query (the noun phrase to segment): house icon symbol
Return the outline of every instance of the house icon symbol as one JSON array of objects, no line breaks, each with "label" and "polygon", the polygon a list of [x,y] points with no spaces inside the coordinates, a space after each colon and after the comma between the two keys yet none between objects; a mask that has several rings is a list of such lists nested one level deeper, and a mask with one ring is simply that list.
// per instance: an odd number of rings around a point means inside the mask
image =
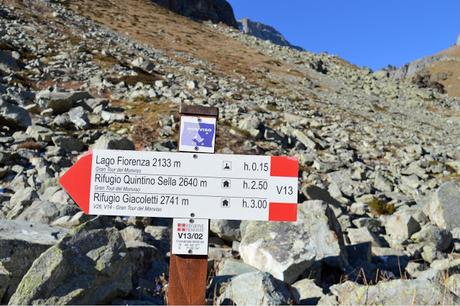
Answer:
[{"label": "house icon symbol", "polygon": [[221,203],[221,206],[225,208],[228,207],[230,207],[230,203],[228,199],[223,199]]},{"label": "house icon symbol", "polygon": [[222,188],[230,188],[230,181],[228,180],[223,180],[222,184]]}]

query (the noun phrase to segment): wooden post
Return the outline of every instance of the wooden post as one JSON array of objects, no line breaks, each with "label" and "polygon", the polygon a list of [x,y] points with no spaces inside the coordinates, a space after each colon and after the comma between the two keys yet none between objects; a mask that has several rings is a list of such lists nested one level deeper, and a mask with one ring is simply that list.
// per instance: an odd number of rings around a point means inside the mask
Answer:
[{"label": "wooden post", "polygon": [[[208,256],[204,255],[197,256],[191,255],[174,255],[171,248],[169,275],[169,281],[167,297],[167,303],[170,305],[204,305],[206,292],[207,278]],[[186,105],[181,105],[180,111],[181,115],[186,115],[202,117],[218,117],[218,108],[214,107],[210,107]],[[217,124],[216,131],[217,133]]]}]

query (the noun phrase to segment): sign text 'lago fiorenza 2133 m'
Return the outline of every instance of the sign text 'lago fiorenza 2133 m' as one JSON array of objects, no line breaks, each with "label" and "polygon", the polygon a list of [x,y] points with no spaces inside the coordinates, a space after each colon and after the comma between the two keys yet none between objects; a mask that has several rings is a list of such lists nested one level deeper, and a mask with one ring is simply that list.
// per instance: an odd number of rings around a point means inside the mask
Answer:
[{"label": "sign text 'lago fiorenza 2133 m'", "polygon": [[294,158],[278,156],[264,156],[185,153],[106,150],[94,150],[81,157],[61,178],[59,182],[86,214],[101,215],[193,218],[271,221],[297,221],[298,163]]}]

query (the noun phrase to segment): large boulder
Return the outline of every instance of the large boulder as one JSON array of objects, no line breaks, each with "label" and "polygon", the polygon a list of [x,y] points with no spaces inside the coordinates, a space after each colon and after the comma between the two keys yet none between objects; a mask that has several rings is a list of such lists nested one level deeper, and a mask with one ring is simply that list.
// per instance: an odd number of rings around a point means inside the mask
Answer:
[{"label": "large boulder", "polygon": [[54,114],[61,114],[70,110],[78,100],[79,101],[92,98],[92,97],[89,93],[85,91],[63,92],[59,92],[44,90],[37,93],[36,98],[37,103],[42,110],[48,109],[52,109]]},{"label": "large boulder", "polygon": [[117,134],[111,133],[107,133],[103,135],[93,144],[92,149],[101,149],[122,150],[134,150],[135,148],[134,144],[132,141],[125,137]]},{"label": "large boulder", "polygon": [[425,245],[430,244],[434,245],[436,249],[442,252],[447,250],[450,247],[453,240],[453,235],[447,230],[439,228],[431,224],[427,224],[418,232],[412,235],[411,239],[415,242]]},{"label": "large boulder", "polygon": [[60,135],[58,136],[52,137],[52,142],[63,151],[67,153],[70,153],[74,151],[79,152],[83,150],[85,145],[78,139],[74,138],[75,137],[64,135]]},{"label": "large boulder", "polygon": [[20,215],[24,210],[32,204],[32,202],[38,199],[38,195],[34,188],[30,187],[17,190],[13,196],[12,196],[8,205],[9,210],[7,214],[7,219],[14,219]]},{"label": "large boulder", "polygon": [[237,220],[211,220],[210,225],[210,230],[221,238],[227,241],[237,241],[241,240],[241,236],[240,227],[241,221]]},{"label": "large boulder", "polygon": [[380,282],[376,285],[372,286],[367,286],[359,285],[354,282],[348,281],[342,284],[333,286],[330,289],[332,293],[338,297],[339,304],[344,305],[451,305],[460,303],[460,299],[438,283],[427,280],[416,280],[394,280],[386,282]]},{"label": "large boulder", "polygon": [[292,283],[308,268],[316,261],[324,260],[328,265],[336,267],[343,267],[347,265],[347,261],[342,232],[332,210],[324,202],[317,200],[313,200],[298,205],[298,222],[250,222],[244,227],[240,249],[240,253],[244,262],[258,268],[259,270],[271,273],[275,277],[288,283]]},{"label": "large boulder", "polygon": [[441,282],[444,282],[449,275],[460,274],[460,259],[451,259],[447,258],[445,259],[435,260],[430,264],[430,268],[424,271],[417,275],[417,279],[423,279]]},{"label": "large boulder", "polygon": [[22,129],[24,130],[32,124],[31,118],[28,112],[23,108],[19,106],[9,103],[5,101],[0,97],[0,125],[9,127],[15,129]]},{"label": "large boulder", "polygon": [[60,242],[43,253],[33,264],[22,280],[11,299],[9,304],[107,304],[118,297],[122,297],[128,294],[132,288],[132,266],[129,261],[125,244],[117,229],[113,228],[93,228],[90,222],[81,226],[63,238]]},{"label": "large boulder", "polygon": [[299,296],[299,305],[316,305],[321,298],[325,298],[327,296],[323,292],[322,288],[315,284],[314,280],[310,279],[303,279],[296,282],[292,286],[297,292]]},{"label": "large boulder", "polygon": [[0,220],[0,291],[4,290],[5,300],[6,302],[15,291],[19,283],[36,258],[47,249],[58,242],[59,239],[66,234],[67,230],[59,228],[55,228],[45,225],[20,221],[4,220]]},{"label": "large boulder", "polygon": [[296,291],[290,290],[288,285],[276,279],[268,273],[258,272],[251,272],[236,276],[227,285],[217,300],[217,305],[276,305],[291,304],[297,300],[297,297],[292,294]]},{"label": "large boulder", "polygon": [[429,205],[429,214],[430,220],[434,223],[440,228],[450,230],[460,226],[460,187],[457,183],[453,182],[446,182],[439,187],[434,193],[432,197],[431,201]]},{"label": "large boulder", "polygon": [[257,269],[238,260],[231,258],[224,258],[219,264],[216,273],[217,276],[233,276],[251,272],[255,272],[259,271]]},{"label": "large boulder", "polygon": [[20,214],[16,219],[19,220],[23,220],[31,222],[35,222],[45,224],[49,224],[63,216],[68,216],[76,214],[80,209],[75,205],[70,205],[66,203],[59,203],[47,201],[36,200]]},{"label": "large boulder", "polygon": [[413,210],[407,209],[405,210],[401,210],[396,212],[389,217],[385,225],[386,231],[391,238],[397,241],[402,241],[406,240],[412,236],[415,233],[421,229],[420,225],[414,217],[414,213]]}]

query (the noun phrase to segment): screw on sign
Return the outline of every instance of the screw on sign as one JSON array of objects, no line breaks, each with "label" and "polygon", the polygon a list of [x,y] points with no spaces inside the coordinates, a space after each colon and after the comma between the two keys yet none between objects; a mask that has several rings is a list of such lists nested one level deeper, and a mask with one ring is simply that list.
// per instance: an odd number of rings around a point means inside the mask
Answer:
[{"label": "screw on sign", "polygon": [[[188,117],[184,122],[198,122],[187,129],[181,129],[186,135],[181,134],[179,142],[186,141],[183,147],[187,152],[165,152],[94,150],[83,155],[60,179],[60,183],[86,214],[97,215],[157,217],[173,218],[173,230],[169,282],[167,299],[169,304],[179,305],[204,304],[207,278],[207,254],[209,219],[268,221],[297,221],[298,162],[294,158],[278,156],[235,155],[219,154],[205,154],[214,152],[215,140],[208,137],[215,137],[217,114],[217,108],[189,107],[181,107],[182,114]],[[214,128],[207,125],[201,126],[199,122],[207,124],[214,121]],[[214,120],[206,120],[214,116]]]}]

